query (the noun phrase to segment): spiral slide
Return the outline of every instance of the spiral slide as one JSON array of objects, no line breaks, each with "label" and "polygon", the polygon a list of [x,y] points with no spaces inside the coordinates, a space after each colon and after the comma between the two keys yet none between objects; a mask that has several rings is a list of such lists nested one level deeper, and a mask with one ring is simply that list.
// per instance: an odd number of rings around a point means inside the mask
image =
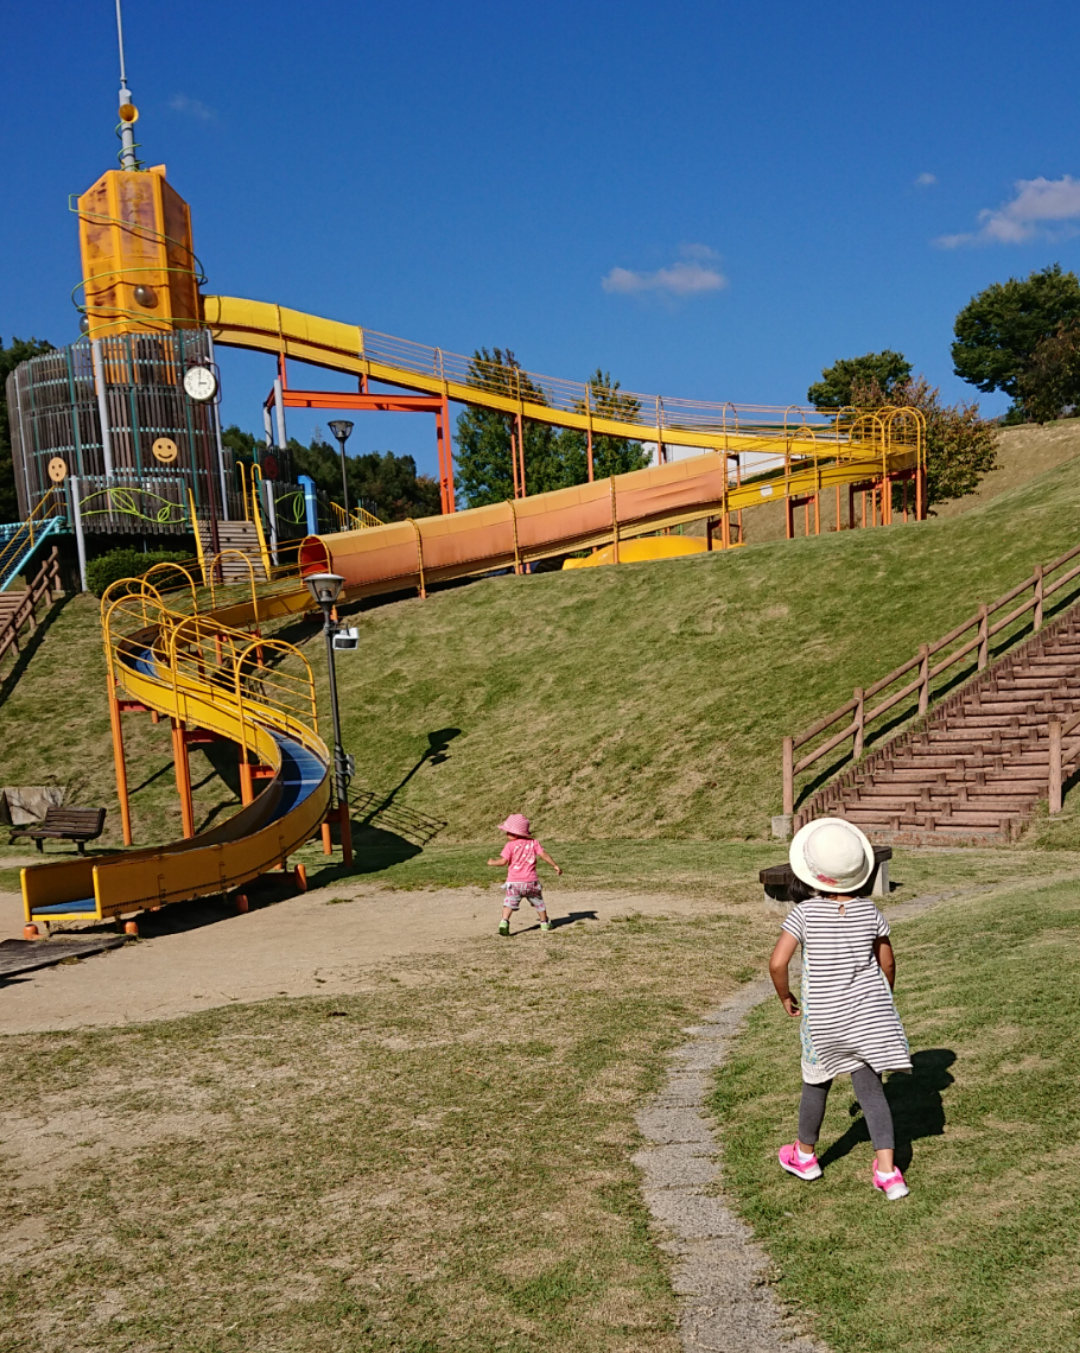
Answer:
[{"label": "spiral slide", "polygon": [[[26,923],[108,920],[180,900],[227,893],[280,866],[317,831],[326,815],[330,797],[329,750],[318,734],[311,669],[298,649],[275,640],[261,640],[238,625],[256,620],[251,602],[204,615],[171,609],[151,584],[134,581],[111,588],[102,602],[114,719],[118,688],[132,701],[175,721],[174,727],[203,730],[235,742],[265,768],[269,780],[262,792],[222,825],[167,846],[39,864],[21,870]],[[258,602],[258,619],[299,611],[309,602],[306,589],[294,589]],[[186,748],[179,751],[186,768]]]}]

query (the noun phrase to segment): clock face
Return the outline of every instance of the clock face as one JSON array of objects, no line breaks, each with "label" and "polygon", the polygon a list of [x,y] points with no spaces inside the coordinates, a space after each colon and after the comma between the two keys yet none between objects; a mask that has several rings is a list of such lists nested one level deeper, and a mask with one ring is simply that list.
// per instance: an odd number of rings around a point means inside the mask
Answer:
[{"label": "clock face", "polygon": [[188,369],[184,376],[184,388],[189,397],[198,402],[207,402],[213,399],[217,391],[217,379],[213,372],[205,367],[195,366]]}]

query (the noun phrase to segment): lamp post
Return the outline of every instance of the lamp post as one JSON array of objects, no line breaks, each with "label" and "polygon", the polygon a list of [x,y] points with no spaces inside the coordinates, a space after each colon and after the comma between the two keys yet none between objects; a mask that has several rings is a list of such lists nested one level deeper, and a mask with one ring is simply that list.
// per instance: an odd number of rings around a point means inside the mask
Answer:
[{"label": "lamp post", "polygon": [[344,506],[347,524],[349,519],[349,501],[347,483],[345,445],[354,427],[353,422],[346,420],[333,420],[329,422],[329,427],[332,433],[339,442],[342,474]]},{"label": "lamp post", "polygon": [[332,610],[342,590],[344,579],[332,572],[306,575],[305,583],[316,604],[322,609],[324,616],[324,634],[326,641],[329,683],[334,739],[335,791],[338,807],[343,858],[346,865],[352,862],[351,828],[348,805],[348,787],[350,775],[350,762],[342,745],[340,717],[337,691],[333,639],[338,627],[332,616]]}]

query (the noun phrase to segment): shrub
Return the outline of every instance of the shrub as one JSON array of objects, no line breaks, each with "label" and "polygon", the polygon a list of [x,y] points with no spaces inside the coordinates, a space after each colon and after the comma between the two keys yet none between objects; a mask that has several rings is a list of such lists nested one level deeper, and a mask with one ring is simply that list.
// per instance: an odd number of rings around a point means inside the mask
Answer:
[{"label": "shrub", "polygon": [[[125,578],[140,577],[157,564],[186,562],[191,556],[182,552],[154,551],[146,553],[129,547],[121,547],[112,550],[89,562],[87,566],[87,582],[91,592],[99,598],[112,583]],[[181,571],[162,572],[155,576],[154,585],[162,590],[184,584],[186,580]]]}]

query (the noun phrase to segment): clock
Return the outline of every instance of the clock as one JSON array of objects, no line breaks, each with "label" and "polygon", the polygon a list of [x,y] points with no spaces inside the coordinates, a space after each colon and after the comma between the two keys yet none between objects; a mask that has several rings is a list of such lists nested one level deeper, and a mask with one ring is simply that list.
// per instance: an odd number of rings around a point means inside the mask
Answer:
[{"label": "clock", "polygon": [[218,381],[213,371],[206,367],[198,366],[193,366],[186,371],[183,381],[184,388],[189,397],[196,402],[205,403],[211,401],[217,393]]}]

